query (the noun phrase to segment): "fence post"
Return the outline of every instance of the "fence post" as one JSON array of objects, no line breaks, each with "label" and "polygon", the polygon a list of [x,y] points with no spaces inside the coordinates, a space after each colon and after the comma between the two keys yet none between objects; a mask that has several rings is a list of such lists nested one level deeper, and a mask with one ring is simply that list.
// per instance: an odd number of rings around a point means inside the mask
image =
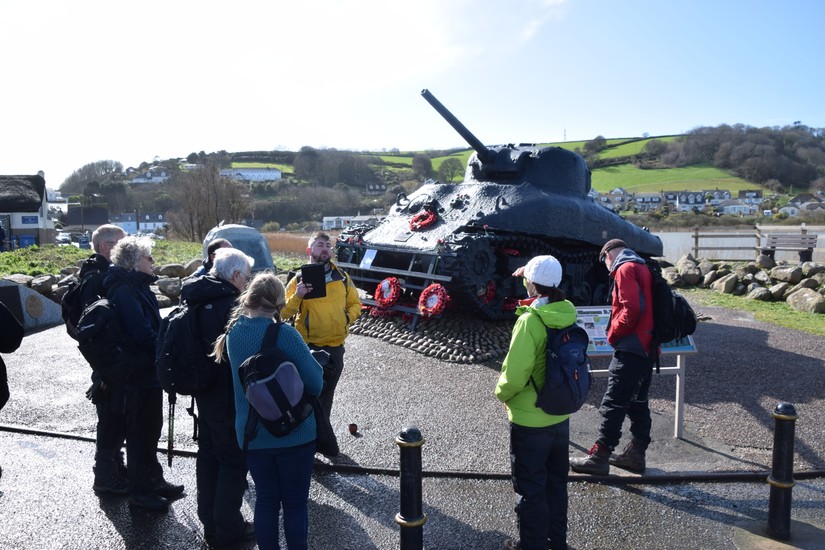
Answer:
[{"label": "fence post", "polygon": [[401,526],[400,539],[400,550],[421,550],[423,546],[423,526],[427,520],[427,516],[422,513],[422,471],[421,448],[425,442],[418,428],[410,426],[404,428],[395,440],[400,449],[400,511],[395,517],[395,521]]},{"label": "fence post", "polygon": [[772,465],[772,471],[767,480],[771,487],[770,491],[767,532],[773,538],[779,540],[786,540],[790,538],[791,505],[792,489],[795,484],[793,477],[793,463],[795,422],[798,417],[794,406],[789,403],[779,402],[772,415],[775,420],[775,432]]},{"label": "fence post", "polygon": [[693,257],[698,259],[699,255],[699,228],[698,226],[694,226],[694,238]]}]

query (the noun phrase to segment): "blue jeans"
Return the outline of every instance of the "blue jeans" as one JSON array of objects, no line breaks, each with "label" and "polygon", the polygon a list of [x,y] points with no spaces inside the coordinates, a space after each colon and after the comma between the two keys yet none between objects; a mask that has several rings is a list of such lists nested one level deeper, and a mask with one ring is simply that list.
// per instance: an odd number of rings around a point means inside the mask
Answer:
[{"label": "blue jeans", "polygon": [[308,548],[308,499],[315,452],[315,441],[294,447],[249,450],[247,458],[248,467],[255,484],[256,498],[254,517],[256,540],[260,550],[279,549],[279,509],[283,506],[285,540],[289,550],[300,550]]},{"label": "blue jeans", "polygon": [[652,424],[648,400],[649,389],[651,382],[653,362],[650,358],[628,352],[616,351],[609,367],[609,377],[606,391],[600,406],[599,412],[603,418],[600,429],[600,436],[597,442],[613,450],[618,445],[621,435],[621,428],[626,416],[631,420],[630,431],[633,437],[645,450],[651,441],[650,434]]},{"label": "blue jeans", "polygon": [[524,550],[555,548],[566,548],[568,497],[567,488],[568,468],[569,420],[551,426],[538,428],[510,424],[510,455],[513,486],[517,495],[515,508],[519,530],[520,546]]}]

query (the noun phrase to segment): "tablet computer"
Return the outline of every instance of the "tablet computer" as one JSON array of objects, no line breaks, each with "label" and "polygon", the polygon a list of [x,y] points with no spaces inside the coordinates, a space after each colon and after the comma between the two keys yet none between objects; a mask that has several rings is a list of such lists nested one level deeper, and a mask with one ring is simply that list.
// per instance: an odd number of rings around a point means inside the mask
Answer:
[{"label": "tablet computer", "polygon": [[310,299],[324,297],[326,296],[326,292],[325,269],[324,264],[306,264],[301,267],[301,272],[302,282],[311,286],[313,290],[305,295],[303,299]]}]

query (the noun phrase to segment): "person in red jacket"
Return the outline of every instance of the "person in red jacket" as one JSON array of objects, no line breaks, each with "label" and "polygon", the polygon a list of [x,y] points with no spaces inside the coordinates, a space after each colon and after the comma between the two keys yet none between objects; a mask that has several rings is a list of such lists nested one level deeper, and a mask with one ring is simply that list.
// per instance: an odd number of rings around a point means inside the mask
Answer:
[{"label": "person in red jacket", "polygon": [[[599,411],[602,418],[599,437],[585,457],[570,459],[570,467],[575,472],[607,476],[610,464],[639,474],[645,470],[645,452],[650,442],[651,420],[648,397],[655,351],[652,340],[653,319],[652,298],[652,276],[644,260],[619,239],[612,239],[603,246],[599,257],[608,269],[611,280],[612,309],[607,334],[608,341],[615,351],[609,368],[608,383]],[[620,441],[622,425],[626,416],[630,419],[631,440],[620,454],[610,455]]]}]

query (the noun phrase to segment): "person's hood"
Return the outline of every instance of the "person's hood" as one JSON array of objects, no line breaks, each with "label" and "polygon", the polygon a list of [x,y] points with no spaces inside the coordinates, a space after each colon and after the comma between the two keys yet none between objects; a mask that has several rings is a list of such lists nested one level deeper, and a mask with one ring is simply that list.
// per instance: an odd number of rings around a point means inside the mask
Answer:
[{"label": "person's hood", "polygon": [[563,328],[575,323],[577,318],[577,312],[574,304],[568,300],[548,303],[546,297],[542,297],[530,301],[529,305],[521,305],[517,307],[516,312],[519,316],[528,310],[538,315],[546,326],[552,328]]},{"label": "person's hood", "polygon": [[636,252],[628,248],[622,250],[614,261],[611,267],[611,273],[615,272],[618,267],[624,263],[637,263],[646,264],[645,260],[640,257]]},{"label": "person's hood", "polygon": [[240,293],[237,288],[228,282],[209,275],[196,278],[185,281],[181,293],[181,299],[194,306],[210,302],[228,296],[237,297]]}]

